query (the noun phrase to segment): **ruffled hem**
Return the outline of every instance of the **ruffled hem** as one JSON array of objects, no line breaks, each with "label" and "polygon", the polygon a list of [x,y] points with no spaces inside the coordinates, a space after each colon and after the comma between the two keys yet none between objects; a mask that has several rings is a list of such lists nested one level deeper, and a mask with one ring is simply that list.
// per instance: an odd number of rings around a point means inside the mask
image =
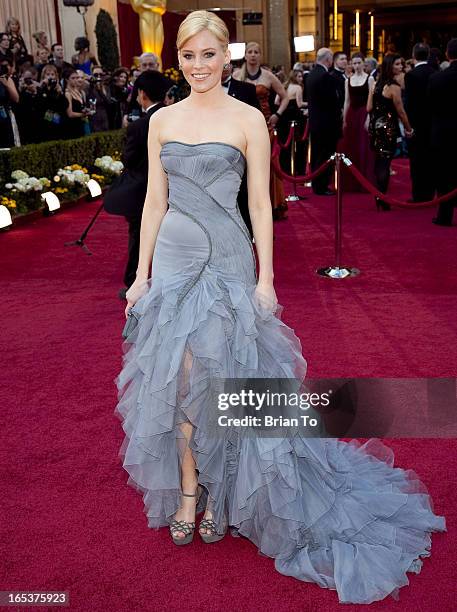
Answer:
[{"label": "ruffled hem", "polygon": [[[275,315],[262,309],[254,298],[255,287],[207,267],[202,273],[194,261],[186,269],[166,279],[154,279],[147,294],[134,306],[142,315],[140,323],[124,343],[123,370],[115,380],[119,393],[115,414],[121,419],[126,436],[119,452],[131,486],[142,492],[149,527],[156,528],[167,525],[181,504],[180,465],[186,445],[179,423],[189,422],[193,425],[190,445],[205,493],[200,502],[199,511],[211,500],[211,510],[221,530],[227,518],[233,534],[249,538],[263,554],[275,558],[278,572],[337,590],[340,602],[369,603],[398,593],[398,589],[408,583],[406,572],[420,572],[423,557],[430,556],[431,531],[446,531],[444,517],[435,516],[427,490],[413,471],[393,467],[393,452],[377,440],[344,442],[333,439],[308,439],[296,434],[290,438],[245,438],[229,428],[225,436],[213,437],[209,431],[209,391],[213,378],[295,378],[303,382],[307,370],[299,339],[280,319],[280,308]],[[191,287],[182,301],[183,287]]]}]

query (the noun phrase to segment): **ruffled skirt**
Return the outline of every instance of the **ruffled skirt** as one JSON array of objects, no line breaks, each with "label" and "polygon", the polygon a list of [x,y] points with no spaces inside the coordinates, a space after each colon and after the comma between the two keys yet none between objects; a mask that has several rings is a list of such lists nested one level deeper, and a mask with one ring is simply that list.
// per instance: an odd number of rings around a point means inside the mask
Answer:
[{"label": "ruffled skirt", "polygon": [[[393,451],[374,438],[363,444],[354,440],[349,443],[330,438],[282,437],[269,438],[240,436],[238,431],[228,428],[224,435],[212,436],[208,426],[211,418],[211,382],[215,377],[238,378],[305,378],[306,366],[298,337],[280,320],[280,310],[273,314],[261,309],[254,297],[255,287],[206,266],[202,272],[196,260],[178,272],[152,281],[148,292],[134,306],[142,315],[139,324],[124,343],[123,367],[115,382],[118,388],[117,416],[121,419],[125,436],[120,452],[129,483],[142,493],[150,528],[168,525],[181,503],[180,465],[187,446],[180,424],[192,423],[192,436],[189,442],[204,493],[200,501],[199,511],[209,502],[215,522],[222,528],[228,521],[232,535],[248,537],[262,553],[274,558],[278,572],[337,591],[340,602],[369,603],[398,593],[398,589],[408,583],[407,572],[420,572],[423,557],[430,556],[431,532],[446,530],[444,517],[433,514],[431,497],[415,472],[394,467]],[[180,300],[183,288],[191,286],[184,300]]]}]

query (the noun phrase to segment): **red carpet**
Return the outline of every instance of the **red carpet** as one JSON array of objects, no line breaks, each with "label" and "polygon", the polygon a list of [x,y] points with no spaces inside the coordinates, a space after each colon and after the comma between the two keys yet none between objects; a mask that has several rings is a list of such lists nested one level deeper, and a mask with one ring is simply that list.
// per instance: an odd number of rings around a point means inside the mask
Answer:
[{"label": "red carpet", "polygon": [[[122,277],[127,241],[127,226],[123,219],[102,214],[86,241],[94,255],[89,257],[77,247],[64,247],[64,242],[78,238],[98,204],[85,204],[54,217],[40,220],[0,236],[4,290],[2,304],[3,443],[1,447],[2,516],[0,537],[3,544],[0,590],[69,590],[72,610],[96,612],[138,610],[199,610],[331,611],[339,608],[336,592],[279,575],[270,559],[259,556],[250,542],[227,537],[219,544],[207,547],[197,539],[191,547],[176,548],[170,541],[167,530],[152,531],[147,528],[141,496],[125,484],[127,476],[116,456],[124,435],[114,413],[116,398],[113,380],[120,368],[123,303],[116,297]],[[300,336],[311,376],[456,377],[457,366],[457,295],[456,229],[432,226],[433,210],[376,212],[372,199],[364,194],[345,197],[343,263],[360,268],[360,277],[341,281],[318,278],[313,270],[333,263],[333,198],[310,196],[306,202],[290,205],[289,220],[275,224],[276,287],[279,299],[285,308],[283,318]],[[400,590],[400,603],[390,599],[370,606],[371,610],[455,610],[455,524],[457,500],[457,457],[455,440],[387,440],[395,453],[397,466],[416,470],[432,494],[436,513],[445,515],[449,533],[434,535],[432,553],[418,576],[410,574],[410,585]],[[405,195],[405,166],[401,162],[391,184],[395,193]],[[344,610],[361,610],[361,606],[344,605]]]}]

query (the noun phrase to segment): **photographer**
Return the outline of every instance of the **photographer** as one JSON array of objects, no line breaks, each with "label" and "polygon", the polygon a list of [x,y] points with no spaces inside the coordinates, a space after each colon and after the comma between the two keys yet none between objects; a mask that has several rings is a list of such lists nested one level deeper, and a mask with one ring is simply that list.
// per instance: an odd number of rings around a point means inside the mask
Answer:
[{"label": "photographer", "polygon": [[11,105],[19,103],[19,95],[12,77],[12,62],[6,59],[0,59],[0,148],[9,148],[15,146],[20,146],[20,139],[15,117]]},{"label": "photographer", "polygon": [[87,96],[91,109],[95,111],[90,117],[90,124],[92,132],[108,131],[110,128],[111,119],[114,113],[114,106],[116,101],[112,99],[107,83],[108,76],[104,72],[103,68],[96,65],[93,69],[89,90]]},{"label": "photographer", "polygon": [[35,143],[39,142],[39,136],[37,130],[37,124],[39,120],[38,101],[38,91],[40,84],[37,78],[37,70],[31,67],[30,69],[24,70],[19,80],[19,104],[16,114],[20,133],[21,143],[26,144]]},{"label": "photographer", "polygon": [[66,106],[66,100],[59,82],[59,77],[57,68],[51,64],[47,64],[42,68],[41,79],[37,96],[37,106],[39,114],[39,128],[38,126],[39,141],[59,140],[63,138],[63,118],[65,114]]},{"label": "photographer", "polygon": [[113,99],[113,114],[111,118],[111,129],[121,129],[123,117],[127,111],[129,91],[128,85],[129,74],[127,68],[120,67],[113,72],[110,85],[111,98]]}]

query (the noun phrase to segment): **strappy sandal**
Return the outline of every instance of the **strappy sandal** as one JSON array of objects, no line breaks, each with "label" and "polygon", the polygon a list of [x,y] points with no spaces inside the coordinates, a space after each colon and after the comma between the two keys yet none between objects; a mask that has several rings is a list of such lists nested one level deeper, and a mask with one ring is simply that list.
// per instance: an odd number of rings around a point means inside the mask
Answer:
[{"label": "strappy sandal", "polygon": [[[202,539],[204,543],[213,543],[221,540],[225,535],[226,531],[222,534],[218,534],[216,524],[213,519],[207,519],[203,518],[199,525],[199,534]],[[202,528],[210,531],[210,533],[200,533]]]},{"label": "strappy sandal", "polygon": [[[191,543],[193,539],[195,528],[195,522],[189,522],[182,520],[178,521],[175,519],[171,521],[169,528],[170,532],[173,542],[177,545],[183,545]],[[197,497],[197,505],[201,494],[201,491],[194,494],[190,494],[182,493],[183,496],[188,497]],[[185,536],[176,537],[176,532],[181,532],[185,534]]]}]

